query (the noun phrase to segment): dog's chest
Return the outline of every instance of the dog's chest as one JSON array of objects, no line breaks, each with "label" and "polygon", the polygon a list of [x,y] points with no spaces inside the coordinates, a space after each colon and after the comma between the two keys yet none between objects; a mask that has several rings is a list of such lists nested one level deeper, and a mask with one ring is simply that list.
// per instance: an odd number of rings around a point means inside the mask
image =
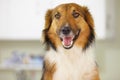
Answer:
[{"label": "dog's chest", "polygon": [[51,63],[55,63],[56,65],[56,70],[54,74],[53,75],[53,80],[82,80],[83,75],[89,73],[94,66],[93,63],[94,65],[94,61],[92,53],[83,53],[79,50],[75,50],[77,49],[68,51],[67,52],[62,50],[56,53],[52,52],[52,51],[47,54],[49,54],[49,58],[48,58],[50,62]]}]

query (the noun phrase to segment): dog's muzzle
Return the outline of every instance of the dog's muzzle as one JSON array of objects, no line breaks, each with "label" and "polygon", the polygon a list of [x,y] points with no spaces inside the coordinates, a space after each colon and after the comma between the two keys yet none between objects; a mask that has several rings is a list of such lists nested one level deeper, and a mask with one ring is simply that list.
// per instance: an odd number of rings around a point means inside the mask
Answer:
[{"label": "dog's muzzle", "polygon": [[80,32],[80,30],[78,30],[74,33],[71,28],[72,27],[66,26],[64,28],[63,26],[60,30],[59,35],[62,42],[63,47],[67,49],[69,49],[73,46],[74,42],[77,38]]}]

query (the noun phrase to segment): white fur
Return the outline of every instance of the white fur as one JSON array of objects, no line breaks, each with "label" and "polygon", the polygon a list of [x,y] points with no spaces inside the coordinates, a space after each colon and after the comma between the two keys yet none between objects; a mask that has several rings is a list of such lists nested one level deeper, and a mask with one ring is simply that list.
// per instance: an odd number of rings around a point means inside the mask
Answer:
[{"label": "white fur", "polygon": [[59,51],[55,51],[51,49],[48,53],[47,51],[47,54],[45,58],[45,59],[49,60],[51,64],[54,63],[56,63],[56,70],[53,76],[53,80],[83,80],[83,76],[87,71],[87,73],[91,72],[94,68],[95,67],[95,63],[93,51],[92,49],[87,49],[86,51],[82,51],[82,49],[80,48],[78,48],[74,46],[73,48],[69,49],[65,49],[61,47],[60,46],[57,50]]}]

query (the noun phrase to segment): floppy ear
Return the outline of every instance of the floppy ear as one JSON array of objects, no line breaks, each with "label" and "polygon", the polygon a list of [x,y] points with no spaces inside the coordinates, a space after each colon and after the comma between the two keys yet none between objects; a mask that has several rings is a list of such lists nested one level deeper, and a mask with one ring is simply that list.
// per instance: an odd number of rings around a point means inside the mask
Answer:
[{"label": "floppy ear", "polygon": [[45,29],[49,29],[50,25],[51,27],[52,17],[52,10],[48,10],[46,13],[45,18]]},{"label": "floppy ear", "polygon": [[87,49],[85,48],[89,47],[90,44],[95,41],[95,37],[94,26],[94,22],[92,16],[89,11],[87,7],[83,7],[84,11],[83,15],[84,13],[84,18],[88,25],[90,30],[90,34],[89,35],[88,40],[84,49]]},{"label": "floppy ear", "polygon": [[89,11],[87,7],[83,7],[84,11],[84,18],[88,24],[90,26],[88,27],[94,28],[94,22],[92,16]]},{"label": "floppy ear", "polygon": [[45,18],[45,24],[44,28],[42,32],[42,41],[41,39],[42,43],[45,43],[47,39],[46,40],[47,34],[47,33],[51,25],[52,21],[52,10],[48,10],[46,13]]}]

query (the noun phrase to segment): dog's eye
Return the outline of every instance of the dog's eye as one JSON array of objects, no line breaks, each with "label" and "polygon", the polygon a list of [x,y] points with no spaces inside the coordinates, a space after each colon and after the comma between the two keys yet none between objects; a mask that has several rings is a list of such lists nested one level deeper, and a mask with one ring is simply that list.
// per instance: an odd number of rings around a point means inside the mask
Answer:
[{"label": "dog's eye", "polygon": [[79,17],[80,14],[79,13],[74,11],[72,15],[73,15],[74,19],[75,18]]},{"label": "dog's eye", "polygon": [[58,19],[61,17],[60,13],[58,11],[55,15],[55,18]]}]

